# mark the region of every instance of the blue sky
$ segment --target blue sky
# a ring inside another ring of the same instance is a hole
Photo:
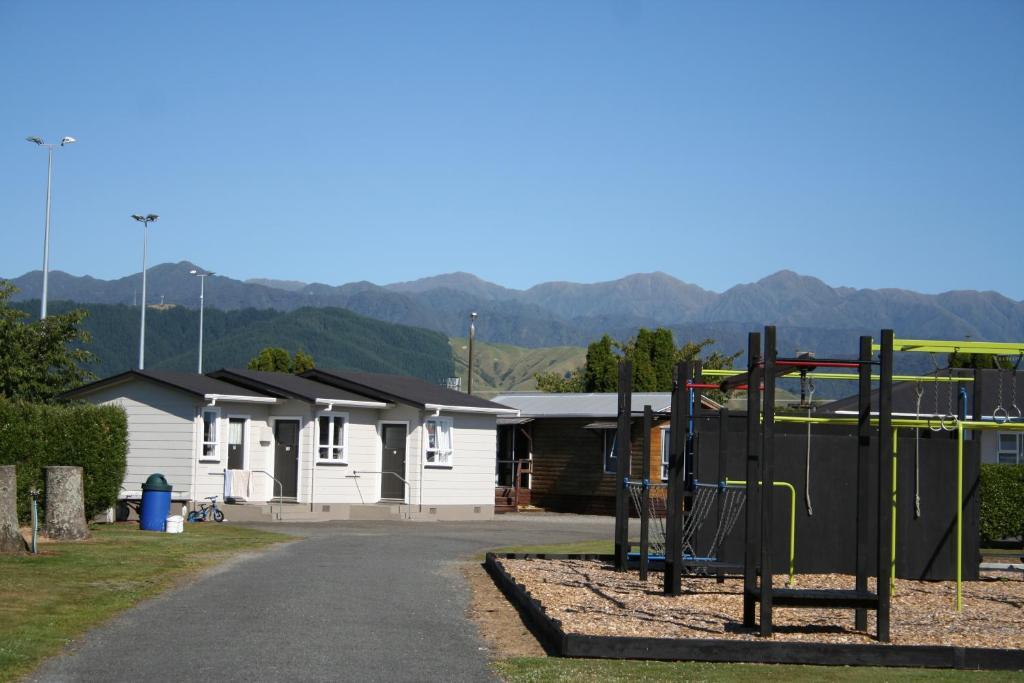
[[[993,289],[1024,300],[1020,263],[1024,230],[1024,3],[1017,0],[966,2],[639,2],[630,0],[467,2],[0,2],[0,230],[0,275],[13,276],[41,267],[46,155],[23,138],[74,135],[80,142],[55,153],[51,268],[108,278],[139,271],[142,230],[128,215],[148,211],[163,216],[151,231],[151,263],[188,260],[231,277],[269,277],[339,284],[362,279],[384,284],[460,269],[517,289],[550,280],[593,282],[656,269],[716,291],[787,268],[839,285],[920,290]]]

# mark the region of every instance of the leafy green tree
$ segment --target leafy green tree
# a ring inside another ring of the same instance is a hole
[[[247,364],[248,369],[260,371],[289,373],[292,367],[291,358],[286,350],[278,347],[265,347]]]
[[[88,333],[80,328],[87,314],[84,310],[75,310],[62,314],[49,316],[44,320],[26,322],[29,314],[10,306],[9,299],[18,290],[10,282],[0,280],[0,397],[31,402],[45,402],[68,390],[74,389],[95,376],[82,366],[94,362],[94,355],[81,346],[91,341]]]
[[[672,370],[677,353],[672,332],[666,328],[659,328],[653,331],[641,328],[633,339],[623,345],[624,356],[633,362],[633,391],[670,391],[672,384]]]
[[[641,328],[634,337],[624,342],[616,342],[607,335],[589,345],[585,365],[572,373],[563,376],[558,373],[539,373],[534,376],[539,390],[549,392],[617,392],[619,359],[625,358],[633,362],[633,390],[639,392],[666,392],[672,389],[673,366],[682,361],[702,360],[703,367],[710,369],[729,369],[741,352],[728,355],[715,351],[707,353],[708,348],[716,342],[711,338],[696,342],[687,342],[677,349],[671,330],[665,327],[652,330]],[[724,398],[714,392],[708,392],[715,399]]]
[[[554,371],[538,373],[533,374],[539,391],[550,393],[580,393],[585,391],[582,371],[581,367],[571,372],[563,374]]]
[[[292,362],[291,372],[295,374],[300,374],[309,370],[312,370],[315,366],[312,356],[302,351],[297,351]]]
[[[252,370],[298,374],[313,369],[315,365],[312,356],[302,351],[297,351],[293,359],[286,350],[279,347],[265,347],[253,358],[249,362],[247,367]]]
[[[961,353],[953,352],[948,355],[947,360],[948,368],[986,369],[1013,369],[1016,359],[1003,358],[990,354],[979,354]]]
[[[581,373],[582,387],[576,391],[599,392],[609,392],[617,390],[618,374],[618,358],[613,349],[615,342],[606,334],[598,341],[591,343],[588,347],[585,366],[577,373]]]

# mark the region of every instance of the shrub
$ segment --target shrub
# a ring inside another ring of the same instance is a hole
[[[115,406],[94,406],[85,404],[49,405],[15,402],[0,400],[0,463],[17,465],[18,499],[18,515],[24,521],[31,516],[30,489],[37,488],[45,494],[45,467],[52,465],[79,466],[83,468],[84,495],[87,519],[115,504],[125,474],[127,451],[127,418],[122,408]]]
[[[1018,537],[1024,534],[1024,465],[985,464],[981,465],[981,498],[980,527],[981,537],[985,543],[1006,538]]]

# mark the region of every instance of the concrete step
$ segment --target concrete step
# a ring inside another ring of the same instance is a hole
[[[409,506],[389,503],[377,503],[379,504],[361,505],[355,505],[349,506],[349,519],[358,520],[395,520],[402,519],[403,513]]]
[[[223,506],[226,520],[240,522],[266,522],[270,521],[297,522],[301,521],[306,522],[341,520],[399,520],[407,517],[408,506],[396,503],[358,504],[333,503],[327,504],[314,504],[311,509],[309,504],[299,503],[248,503],[244,504],[227,504]]]

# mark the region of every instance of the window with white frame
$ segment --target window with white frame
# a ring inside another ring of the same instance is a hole
[[[998,432],[998,451],[997,462],[1001,464],[1024,464],[1024,433],[1016,432]]]
[[[220,411],[216,408],[209,407],[202,410],[202,430],[201,459],[206,460],[220,460],[219,437],[219,423]]]
[[[318,415],[317,421],[318,443],[317,458],[319,462],[325,462],[342,463],[347,461],[347,428],[348,418],[347,414],[328,413],[323,412]]]
[[[665,428],[661,430],[661,456],[660,463],[661,479],[663,482],[668,480],[670,456],[669,444],[671,428]]]
[[[426,463],[430,465],[451,466],[453,459],[453,442],[452,437],[453,423],[451,418],[443,417],[431,417],[426,422],[425,428],[426,432]]]
[[[607,474],[616,474],[618,465],[615,449],[617,430],[613,429],[602,429],[603,441],[603,471]]]

